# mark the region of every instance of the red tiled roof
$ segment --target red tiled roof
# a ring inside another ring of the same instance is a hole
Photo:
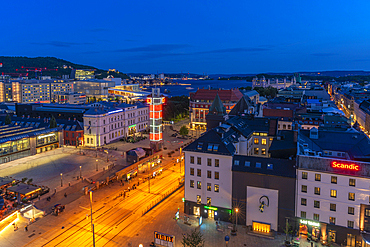
[[[240,89],[221,90],[209,89],[198,89],[197,92],[192,95],[191,94],[191,99],[194,100],[214,100],[216,96],[216,94],[218,94],[221,100],[224,101],[238,101],[241,97],[242,99],[243,95],[239,90]]]

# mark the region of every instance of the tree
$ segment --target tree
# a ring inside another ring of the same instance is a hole
[[[181,127],[179,132],[181,136],[182,134],[183,138],[184,136],[188,135],[189,131],[187,127],[185,125]]]
[[[286,235],[286,241],[288,241],[288,237],[292,232],[292,228],[288,222],[286,222],[286,226],[284,230],[284,232]]]
[[[5,118],[5,125],[7,125],[11,124],[11,118],[9,114],[7,114]]]
[[[23,178],[22,178],[21,182],[22,180],[22,183],[25,183],[27,181],[27,177]]]
[[[32,178],[30,179],[28,179],[27,184],[31,184],[33,180]]]
[[[195,229],[191,231],[191,234],[187,234],[189,233],[183,235],[182,243],[184,247],[188,246],[191,247],[203,247],[204,245],[204,238],[201,232],[196,229]]]
[[[57,123],[56,120],[52,114],[52,117],[50,121],[50,128],[56,128],[57,127]]]

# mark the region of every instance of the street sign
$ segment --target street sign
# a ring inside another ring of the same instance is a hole
[[[175,247],[175,236],[167,234],[162,233],[155,231],[154,234],[154,243],[157,245],[169,247]]]

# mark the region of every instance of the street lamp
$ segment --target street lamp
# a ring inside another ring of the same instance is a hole
[[[91,218],[91,225],[93,236],[93,246],[95,247],[95,240],[94,227],[93,220],[92,205],[92,191],[90,191],[90,201],[91,215],[90,214]]]
[[[63,182],[62,175],[64,174],[60,173],[61,179],[61,187],[63,187]]]
[[[139,244],[139,247],[143,247],[143,244]]]
[[[98,171],[98,159],[96,159],[96,171]]]
[[[81,170],[82,166],[80,166],[80,179],[82,179],[82,174]]]
[[[237,228],[236,230],[237,227],[237,218],[238,218],[237,214],[239,210],[238,208],[235,208],[236,216],[236,220],[235,229],[236,232]]]

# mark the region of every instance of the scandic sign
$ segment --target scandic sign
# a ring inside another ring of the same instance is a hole
[[[338,169],[354,171],[358,171],[360,170],[360,166],[352,163],[353,164],[346,163],[335,161],[334,160],[331,164],[331,167],[334,168]]]

